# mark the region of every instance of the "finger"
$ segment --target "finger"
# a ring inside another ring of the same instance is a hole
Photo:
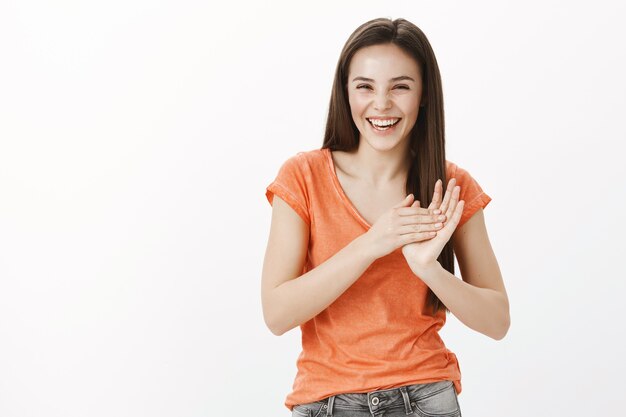
[[[442,212],[443,213],[447,213],[448,207],[454,188],[456,184],[456,178],[452,178],[449,182],[441,205],[439,208]]]
[[[414,197],[412,193],[408,195],[401,201],[401,202],[393,206],[393,208],[398,208],[410,206],[413,202]]]
[[[450,202],[447,209],[446,214],[447,219],[451,219],[454,214],[457,205],[459,200],[460,192],[460,186],[455,186],[453,190],[452,191]]]
[[[438,235],[442,235],[447,236],[446,239],[448,239],[452,235],[459,223],[461,219],[463,214],[465,201],[461,199],[456,206],[455,210],[451,217],[449,223],[448,221]]]
[[[424,214],[421,214],[409,216],[401,216],[398,221],[400,225],[417,224],[427,224],[441,222],[445,222],[446,216],[442,214],[437,215],[428,213]]]
[[[434,239],[441,240],[445,242],[448,242],[452,236],[456,228],[460,221],[462,214],[464,205],[464,201],[462,199],[456,206],[453,214],[450,219],[450,221],[446,223],[442,229],[438,231]]]
[[[431,232],[420,232],[401,235],[399,238],[400,246],[404,246],[404,245],[416,242],[425,241],[434,238],[438,233],[433,231]]]
[[[435,232],[442,229],[444,227],[443,222],[435,222],[437,223],[414,224],[410,224],[404,225],[398,228],[398,233],[399,235],[419,233],[422,232]]]
[[[441,179],[438,179],[435,185],[435,188],[433,196],[431,203],[428,208],[431,209],[438,209],[441,203],[442,195],[442,183]]]
[[[397,208],[397,211],[396,211],[399,216],[404,216],[425,215],[431,215],[435,214],[433,210],[427,208],[423,208],[415,206],[411,205],[413,206],[407,207],[403,207]]]

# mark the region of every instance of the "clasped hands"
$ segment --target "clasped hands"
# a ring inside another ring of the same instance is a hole
[[[428,208],[421,208],[419,200],[414,200],[414,196],[410,194],[401,202],[383,214],[368,231],[365,236],[370,239],[369,246],[376,258],[384,256],[401,247],[404,256],[410,268],[416,275],[421,276],[423,272],[432,268],[438,264],[437,258],[457,227],[463,211],[464,201],[459,199],[460,191],[460,186],[456,186],[456,178],[451,178],[444,197],[441,179],[436,182],[432,201]]]

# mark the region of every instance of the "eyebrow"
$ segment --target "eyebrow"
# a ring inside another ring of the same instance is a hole
[[[415,82],[415,80],[408,76],[405,75],[396,77],[389,79],[393,82],[403,80],[410,80]],[[353,82],[358,80],[370,82],[374,82],[374,80],[369,78],[359,76],[357,77],[356,77],[352,80]]]

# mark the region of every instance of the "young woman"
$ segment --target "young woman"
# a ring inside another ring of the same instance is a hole
[[[449,310],[467,326],[498,341],[506,335],[510,324],[508,299],[495,255],[489,242],[482,209],[492,200],[467,171],[445,158],[443,99],[439,69],[429,42],[420,29],[406,20],[380,18],[362,24],[348,39],[340,55],[333,85],[323,147],[295,154],[282,165],[275,180],[266,188],[266,197],[273,208],[270,234],[262,272],[262,304],[265,323],[278,336],[299,325],[302,332],[302,351],[297,361],[298,372],[285,404],[295,416],[461,416],[457,395],[461,392],[461,374],[456,355],[447,349],[439,334]],[[454,275],[455,253],[463,280]]]

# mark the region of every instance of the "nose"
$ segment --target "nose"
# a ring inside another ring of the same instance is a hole
[[[378,111],[381,110],[386,110],[390,108],[391,104],[387,94],[383,92],[377,95],[374,100],[374,109]]]

